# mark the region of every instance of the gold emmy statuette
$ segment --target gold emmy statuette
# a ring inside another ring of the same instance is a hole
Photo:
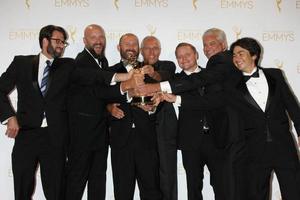
[[[133,97],[132,98],[131,105],[139,106],[140,105],[151,105],[154,103],[151,100],[152,96],[135,96]],[[139,63],[136,56],[131,56],[129,60],[128,59],[128,64],[129,64],[135,69],[136,69],[140,70],[142,67],[140,61]]]

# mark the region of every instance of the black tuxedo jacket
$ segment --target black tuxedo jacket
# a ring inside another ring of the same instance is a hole
[[[108,145],[107,122],[107,117],[106,106],[109,100],[118,101],[123,98],[120,92],[120,87],[118,83],[116,86],[109,86],[111,80],[114,73],[107,72],[108,67],[108,63],[105,57],[100,60],[102,68],[98,65],[94,58],[84,49],[81,53],[78,54],[75,60],[76,64],[76,68],[72,76],[71,87],[69,91],[68,108],[70,115],[70,120],[71,138],[70,136],[71,148],[74,147],[81,149],[92,149],[104,147]],[[96,76],[98,74],[100,78]]]
[[[169,81],[171,86],[172,92],[172,93],[176,94],[187,91],[196,89],[202,86],[204,86],[208,84],[212,84],[216,82],[222,82],[227,79],[227,77],[234,73],[237,73],[237,70],[232,61],[232,53],[229,51],[225,51],[217,54],[211,57],[208,61],[206,66],[206,70],[204,70],[199,73],[195,73],[182,79],[174,79]]]
[[[213,137],[217,137],[219,133],[219,128],[227,128],[225,127],[220,127],[220,123],[224,123],[220,112],[223,108],[222,95],[223,97],[223,87],[219,84],[215,83],[200,87],[194,90],[186,92],[180,94],[182,99],[181,107],[180,105],[179,110],[179,121],[178,144],[178,148],[182,150],[195,150],[201,147],[201,143],[203,136],[204,132],[203,127],[208,126],[210,130],[209,134]],[[176,75],[176,78],[185,78],[187,76],[183,70],[182,72]],[[205,69],[200,70],[203,72]]]
[[[3,73],[0,79],[0,120],[2,122],[12,116],[16,115],[20,128],[20,135],[24,129],[25,130],[39,128],[41,125],[43,117],[43,113],[45,112],[50,134],[50,142],[52,145],[60,147],[64,145],[65,139],[68,133],[68,121],[66,104],[69,85],[71,75],[74,65],[74,60],[69,58],[58,58],[54,60],[50,69],[49,78],[47,86],[47,91],[45,97],[42,96],[39,86],[38,79],[39,55],[31,55],[29,56],[16,56],[8,68],[6,72]],[[16,113],[14,110],[7,95],[16,87],[18,95],[17,109]]]
[[[284,78],[282,73],[279,69],[265,68],[260,68],[264,73],[266,77],[269,89],[269,92],[265,112],[263,112],[249,92],[245,83],[243,80],[241,73],[234,78],[231,79],[227,88],[227,94],[228,96],[227,101],[231,106],[237,110],[242,121],[240,129],[241,137],[245,139],[247,156],[248,156],[255,160],[260,159],[260,155],[262,155],[267,141],[271,141],[275,144],[278,144],[282,147],[281,154],[276,156],[279,159],[286,157],[292,162],[299,162],[298,159],[294,142],[290,130],[290,125],[288,115],[294,123],[295,129],[299,137],[300,129],[300,109],[296,99]]]
[[[154,70],[158,72],[159,73],[161,77],[161,81],[169,80],[169,79],[173,78],[174,74],[175,74],[176,66],[174,63],[175,62],[163,60],[158,60],[153,66]],[[149,77],[145,77],[147,78],[146,82],[157,82]]]
[[[141,148],[152,149],[156,148],[156,142],[155,119],[155,115],[153,114],[149,115],[149,113],[135,106],[133,106],[125,100],[120,103],[120,109],[124,111],[125,116],[121,119],[118,119],[114,117],[110,117],[110,142],[111,148],[121,148],[128,144],[128,142],[133,142],[129,140],[132,138],[132,124],[134,123],[137,134],[134,136],[138,142],[137,146]],[[122,62],[120,62],[111,67],[110,66],[110,71],[121,73],[127,72],[126,68],[124,67]]]

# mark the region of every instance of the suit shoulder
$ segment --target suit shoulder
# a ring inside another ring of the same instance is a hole
[[[16,55],[15,57],[14,55],[14,60],[30,60],[38,56],[39,55]]]

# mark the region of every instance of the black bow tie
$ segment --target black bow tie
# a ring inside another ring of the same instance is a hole
[[[258,69],[251,75],[244,75],[243,77],[245,82],[247,82],[250,78],[254,77],[252,78],[258,78],[259,77],[259,73]]]

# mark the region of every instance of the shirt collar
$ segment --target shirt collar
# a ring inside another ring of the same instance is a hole
[[[243,75],[248,76],[250,76],[257,71],[255,70],[258,70],[258,68],[257,67],[253,68],[253,70],[249,73],[243,72]]]
[[[42,63],[46,63],[47,60],[49,60],[52,65],[54,59],[52,57],[51,59],[47,58],[42,52],[39,54],[39,62]]]
[[[194,71],[190,72],[192,71],[188,71],[184,70],[184,71],[186,74],[187,75],[191,75],[193,73],[197,73],[201,71],[201,68],[197,66]]]

